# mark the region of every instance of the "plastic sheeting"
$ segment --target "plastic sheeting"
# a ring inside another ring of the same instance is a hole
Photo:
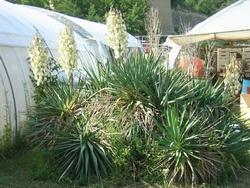
[[[38,7],[24,6],[38,11],[39,11],[43,13],[56,19],[60,20],[67,19],[63,21],[71,21],[74,23],[75,23],[81,27],[93,37],[93,39],[94,39],[108,46],[108,44],[106,38],[107,28],[105,24],[93,22],[86,20],[70,16],[66,15],[56,12],[45,9],[39,8]],[[128,33],[128,47],[137,48],[141,48],[142,46],[140,42],[134,37]]]

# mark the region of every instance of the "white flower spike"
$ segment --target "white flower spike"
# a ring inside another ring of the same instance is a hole
[[[38,86],[46,81],[49,74],[49,69],[48,62],[49,58],[47,49],[44,47],[44,43],[40,35],[37,33],[33,39],[32,42],[31,47],[30,47],[28,52],[30,64],[31,64],[31,69],[33,73],[35,81]]]
[[[240,82],[242,78],[241,77],[242,68],[242,64],[238,59],[237,61],[236,56],[233,56],[231,60],[230,59],[230,63],[226,65],[226,69],[225,76],[224,80],[225,90],[229,91],[229,92],[232,97],[236,97],[239,93],[241,89],[241,84]]]
[[[60,33],[59,40],[59,57],[58,61],[62,68],[65,72],[67,76],[67,77],[72,79],[74,70],[77,68],[77,58],[78,58],[76,45],[73,33],[71,29],[67,26],[65,26],[64,30]]]
[[[107,41],[109,46],[113,49],[114,53],[115,59],[120,59],[118,58],[126,57],[128,50],[128,36],[126,31],[126,27],[123,20],[121,12],[115,9],[111,8],[109,12],[106,16],[107,34]]]

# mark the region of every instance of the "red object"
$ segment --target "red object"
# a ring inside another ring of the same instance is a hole
[[[194,62],[193,68],[194,66],[193,72],[193,76],[198,77],[199,77],[203,76],[203,72],[204,68],[203,62],[199,57],[195,57],[193,61],[194,61],[193,64]]]
[[[200,77],[203,76],[204,67],[203,62],[199,57],[193,57],[192,60],[193,58],[193,62],[191,65],[190,60],[189,62],[187,58],[181,58],[179,63],[178,68],[186,71],[191,73],[192,75],[196,77]]]
[[[247,87],[247,94],[250,94],[250,87]]]

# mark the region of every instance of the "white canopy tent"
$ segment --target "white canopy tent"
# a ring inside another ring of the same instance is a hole
[[[190,31],[184,35],[175,35],[169,36],[167,41],[163,44],[171,48],[169,55],[169,62],[168,60],[169,67],[173,67],[176,59],[182,46],[192,43],[194,43],[206,40],[221,40],[232,41],[245,40],[250,39],[250,0],[240,0],[235,3],[229,6],[210,17],[197,25]]]
[[[14,131],[24,122],[26,109],[32,102],[32,97],[33,88],[29,77],[30,73],[30,67],[28,61],[27,62],[28,55],[27,51],[36,32],[39,32],[46,42],[55,58],[57,57],[58,41],[59,35],[65,26],[65,22],[63,20],[59,20],[41,11],[43,9],[14,4],[8,2],[4,0],[0,0],[0,101],[0,138],[1,140],[2,131],[5,125],[11,126],[12,130]],[[72,22],[75,39],[76,41],[79,58],[78,68],[81,69],[87,64],[94,65],[97,63],[97,59],[104,62],[110,56],[104,39],[105,25],[91,22],[57,13],[54,13],[64,17]],[[141,44],[133,36],[129,35],[129,47],[141,48]]]

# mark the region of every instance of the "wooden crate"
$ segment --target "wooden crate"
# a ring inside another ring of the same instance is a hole
[[[243,53],[243,48],[241,47],[237,47],[233,48],[217,48],[217,71],[221,77],[222,76],[223,76],[224,71],[225,73],[225,65],[229,63],[231,58],[232,58],[232,56],[238,53],[242,55]],[[247,52],[245,49],[245,54],[249,54],[249,66],[250,64],[250,47]],[[250,65],[249,67],[249,72],[250,70]],[[247,57],[246,55],[245,57]]]
[[[228,63],[229,59],[229,52],[227,48],[217,48],[217,72],[219,73],[223,73],[225,69],[225,65]]]
[[[245,74],[248,74],[250,78],[250,49],[249,47],[247,48],[243,48],[242,56],[242,60],[244,64],[244,70]]]

